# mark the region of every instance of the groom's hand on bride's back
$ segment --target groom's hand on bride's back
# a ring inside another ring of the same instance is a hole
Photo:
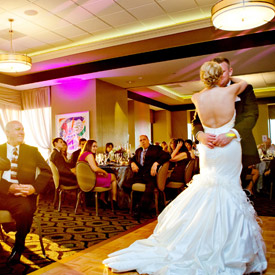
[[[214,143],[216,139],[216,135],[202,132],[201,130],[197,135],[197,140],[201,141],[199,142],[207,146],[208,148],[212,149],[216,146],[212,143]]]

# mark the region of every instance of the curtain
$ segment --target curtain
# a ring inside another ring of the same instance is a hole
[[[0,87],[0,129],[3,134],[5,127],[7,123],[7,122],[13,120],[17,120],[21,121],[22,118],[21,113],[22,106],[21,95],[21,91],[13,90],[2,87]],[[0,143],[2,143],[2,138],[1,136],[1,141]]]
[[[25,119],[28,129],[36,144],[40,147],[47,150],[49,155],[51,148],[51,128],[52,130],[51,121],[50,98],[50,87],[35,88],[37,89],[26,90],[21,92],[23,110],[23,115]]]

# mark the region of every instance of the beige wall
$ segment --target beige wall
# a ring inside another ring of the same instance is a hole
[[[162,111],[155,111],[153,112],[154,116],[153,129],[153,136],[154,142],[160,142],[165,141],[168,143],[172,135],[171,116],[171,112],[169,111],[164,110]]]
[[[134,152],[139,146],[139,136],[142,135],[147,135],[150,141],[151,139],[151,129],[150,116],[150,112],[149,105],[144,103],[132,100],[128,102],[129,110],[129,118],[128,116],[129,122],[128,121],[129,129],[129,141],[131,145],[131,151]]]
[[[258,144],[262,143],[262,135],[268,135],[268,121],[269,117],[268,112],[268,105],[266,104],[260,104],[262,105],[258,105],[259,109],[259,117],[255,126],[253,130],[253,134],[255,138],[256,142],[256,144]]]
[[[135,101],[133,100],[129,100],[128,103],[128,130],[129,140],[129,144],[131,144],[131,150],[132,154],[134,152],[136,147],[135,144],[135,124],[134,115],[135,115],[134,111]]]
[[[104,82],[100,80],[96,80],[96,106],[97,128],[97,137],[98,145],[104,147],[107,142],[113,142],[115,146],[121,146],[125,145],[128,141],[128,105],[127,92],[126,90],[111,84]]]
[[[187,126],[188,120],[187,115],[187,111],[176,111],[171,113],[172,125],[172,138],[178,138],[187,139],[188,136],[187,131]]]
[[[112,142],[116,145],[122,145],[126,143],[128,138],[128,117],[127,92],[126,90],[99,80],[86,80],[84,81],[78,80],[73,82],[56,85],[51,88],[52,116],[54,128],[53,129],[53,136],[56,136],[55,127],[55,115],[60,114],[85,111],[89,111],[90,123],[90,139],[98,140],[99,152],[103,150],[106,142]]]

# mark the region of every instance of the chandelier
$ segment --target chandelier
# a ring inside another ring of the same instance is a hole
[[[9,19],[10,25],[10,31],[9,29],[10,37],[10,42],[11,52],[8,54],[0,54],[0,71],[3,72],[11,72],[9,73],[22,72],[31,69],[32,64],[32,60],[29,56],[20,54],[16,54],[13,49],[12,38],[13,34],[12,25],[13,19]]]
[[[218,2],[213,6],[211,11],[213,24],[216,28],[228,31],[236,31],[245,30],[257,27],[263,25],[272,20],[275,14],[275,0],[223,0]]]

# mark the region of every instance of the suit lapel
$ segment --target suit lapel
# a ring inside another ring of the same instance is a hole
[[[19,171],[24,160],[24,156],[26,156],[25,152],[25,148],[26,148],[24,144],[22,144],[19,146],[19,150],[18,163],[18,171]]]
[[[141,147],[138,151],[137,156],[137,162],[140,163],[141,159],[141,155],[142,149]]]

